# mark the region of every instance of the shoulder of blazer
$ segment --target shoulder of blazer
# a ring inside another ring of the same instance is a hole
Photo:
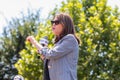
[[[71,38],[75,38],[73,34],[67,34],[67,35],[62,38],[62,39]]]
[[[71,42],[77,45],[79,45],[77,40],[75,36],[72,34],[68,34],[62,38],[61,41],[62,42],[64,40],[66,40],[73,41]]]
[[[60,41],[66,40],[69,39],[73,39],[71,40],[75,39],[74,35],[72,34],[67,34],[67,35],[63,37]]]
[[[74,40],[75,38],[73,34],[68,34],[65,36],[54,45],[56,45],[61,43],[62,41],[70,39]]]

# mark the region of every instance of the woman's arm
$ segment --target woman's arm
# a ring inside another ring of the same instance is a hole
[[[45,56],[46,59],[51,59],[49,58],[56,59],[61,58],[62,57],[70,53],[71,53],[72,50],[76,48],[77,51],[77,48],[78,44],[76,40],[73,36],[69,35],[71,36],[68,36],[64,37],[64,38],[61,43],[57,44],[56,46],[51,49],[41,48],[41,54]]]
[[[56,59],[68,54],[72,51],[74,47],[78,46],[78,44],[75,38],[76,37],[74,37],[70,35],[71,36],[66,36],[61,43],[51,49],[49,49],[46,47],[42,47],[42,45],[41,45],[35,40],[33,36],[28,36],[27,40],[31,42],[39,51],[41,54],[42,55],[47,59],[53,58]]]

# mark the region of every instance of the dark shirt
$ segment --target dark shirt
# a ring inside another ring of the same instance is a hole
[[[45,58],[44,65],[44,74],[43,72],[44,76],[43,74],[43,80],[50,80],[48,67],[48,61],[50,60],[46,59]]]

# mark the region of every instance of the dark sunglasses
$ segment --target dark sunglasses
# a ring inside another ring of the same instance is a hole
[[[57,25],[61,22],[58,20],[54,20],[56,21],[51,21],[52,26],[55,22],[55,25]]]

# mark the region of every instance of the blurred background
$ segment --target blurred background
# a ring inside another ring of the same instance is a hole
[[[120,0],[51,0],[0,0],[0,80],[13,80],[14,76],[17,75],[22,75],[25,79],[26,80],[42,80],[43,70],[43,63],[37,53],[37,50],[30,43],[25,40],[28,35],[31,35],[35,36],[36,40],[39,41],[41,37],[47,36],[50,42],[49,45],[50,49],[53,45],[53,41],[54,37],[51,31],[51,27],[50,20],[52,20],[55,14],[62,12],[68,13],[72,18],[74,22],[77,37],[80,39],[79,52],[79,59],[77,68],[78,74],[78,80],[120,80],[120,4]]]

